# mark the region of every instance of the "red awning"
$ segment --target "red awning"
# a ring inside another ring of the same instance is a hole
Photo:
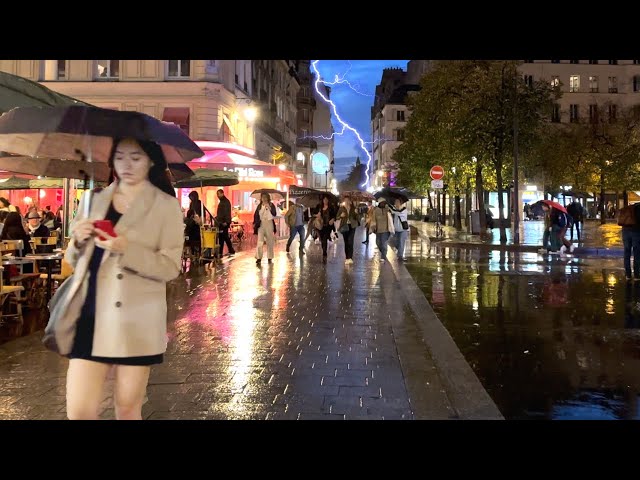
[[[189,108],[185,107],[165,107],[163,112],[163,116],[162,120],[166,122],[171,122],[178,125],[184,126],[189,124]]]

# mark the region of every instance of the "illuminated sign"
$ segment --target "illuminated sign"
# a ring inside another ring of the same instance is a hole
[[[264,177],[264,171],[256,169],[249,167],[239,167],[229,168],[225,167],[224,170],[227,171],[233,171],[237,173],[239,177],[244,177],[255,178]]]

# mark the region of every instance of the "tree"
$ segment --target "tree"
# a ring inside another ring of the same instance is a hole
[[[354,165],[352,165],[351,169],[346,179],[340,182],[340,191],[345,191],[364,190],[361,186],[365,181],[366,177],[366,165],[361,163],[359,156]]]
[[[518,72],[519,63],[515,61],[441,61],[435,63],[434,69],[422,77],[420,90],[410,101],[411,114],[405,132],[405,141],[396,151],[394,158],[399,164],[401,182],[407,186],[413,183],[426,183],[428,179],[428,170],[436,161],[448,171],[453,167],[462,171],[475,168],[471,164],[473,156],[477,158],[475,166],[476,188],[482,192],[486,168],[494,173],[498,197],[501,241],[506,241],[506,235],[503,212],[504,203],[502,193],[506,187],[504,174],[510,170],[514,148],[514,128],[517,124],[519,151],[525,155],[533,150],[542,134],[554,100],[558,94],[546,80],[525,82]],[[480,193],[479,201],[482,219],[484,212],[483,199]]]

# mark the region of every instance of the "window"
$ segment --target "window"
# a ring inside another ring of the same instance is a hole
[[[405,121],[405,111],[403,110],[397,110],[396,113],[396,120],[399,121]]]
[[[579,60],[570,60],[570,64],[579,64]]]
[[[524,75],[524,82],[526,86],[531,87],[533,86],[533,75]]]
[[[308,129],[301,129],[300,139],[306,139],[308,136]]]
[[[309,87],[305,86],[303,86],[301,90],[301,96],[307,98],[305,97],[309,97]]]
[[[571,104],[570,107],[570,122],[575,123],[579,121],[579,112],[578,105],[576,104]]]
[[[405,134],[405,130],[403,129],[398,129],[396,132],[396,140],[399,141],[404,141]]]
[[[640,92],[640,75],[635,75],[633,78],[633,92],[637,93]]]
[[[609,65],[616,65],[618,64],[618,60],[609,60]]]
[[[589,60],[589,64],[596,65],[597,65],[599,61],[597,60]]]
[[[235,74],[235,84],[238,85],[239,85],[239,76],[236,72]]]
[[[302,120],[306,122],[310,121],[309,120],[309,110],[307,109],[303,109],[301,110],[302,116]]]
[[[551,121],[555,123],[559,123],[561,120],[560,104],[555,104],[553,105],[552,116]]]
[[[163,112],[162,121],[167,122],[173,123],[178,126],[185,134],[189,135],[190,119],[189,121],[190,113],[188,107],[166,107]]]
[[[571,76],[570,77],[570,92],[579,92],[580,86],[580,76],[578,75],[573,75]]]
[[[589,115],[590,123],[597,123],[598,121],[598,108],[597,104],[593,104],[589,105]]]
[[[617,77],[613,76],[615,77],[608,77],[608,93],[618,93],[617,81]]]
[[[297,161],[301,162],[301,163],[304,167],[305,161],[305,154],[302,152],[298,152],[296,156]]]
[[[168,77],[173,78],[179,78],[190,77],[190,60],[168,60]]]
[[[598,85],[598,77],[596,76],[591,76],[589,77],[590,91],[592,93],[597,93],[599,88]]]
[[[612,104],[608,106],[609,121],[610,123],[614,123],[616,121],[617,117],[617,105],[613,104]]]
[[[119,60],[96,60],[97,72],[97,78],[119,78]]]
[[[554,88],[558,88],[560,85],[560,77],[555,75],[551,77],[551,86]]]
[[[60,79],[65,79],[66,77],[66,60],[57,60],[57,78]]]

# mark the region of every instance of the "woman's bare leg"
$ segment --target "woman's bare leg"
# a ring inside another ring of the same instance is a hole
[[[116,370],[114,396],[114,406],[117,420],[142,420],[141,411],[144,400],[150,372],[150,366],[139,366],[117,365]]]
[[[67,417],[71,420],[89,420],[98,419],[100,404],[103,398],[105,379],[112,365],[81,359],[70,359],[67,375],[66,399],[67,401]]]

